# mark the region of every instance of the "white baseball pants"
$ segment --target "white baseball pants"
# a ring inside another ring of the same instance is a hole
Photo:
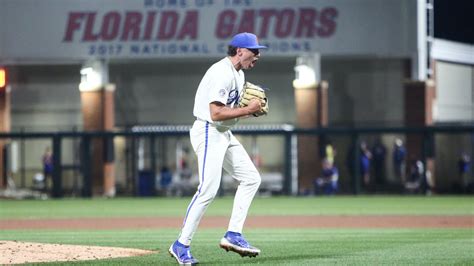
[[[188,207],[179,239],[179,242],[185,245],[190,245],[192,238],[198,227],[200,221],[207,208],[215,197],[218,191],[221,182],[222,170],[223,169],[239,182],[234,200],[232,213],[229,224],[228,229],[230,231],[241,233],[251,203],[257,191],[261,181],[261,177],[246,151],[240,143],[229,130],[223,132],[219,132],[216,127],[208,122],[196,119],[190,132],[191,143],[198,158],[199,168],[199,186]]]

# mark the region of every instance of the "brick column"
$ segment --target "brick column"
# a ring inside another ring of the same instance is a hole
[[[11,130],[11,120],[10,115],[11,117],[10,94],[10,87],[6,86],[0,93],[0,132],[5,133],[9,133]],[[8,142],[7,139],[2,138],[0,141],[0,188],[6,188],[7,183],[7,179],[6,172],[7,165],[5,165],[5,157],[4,150]]]
[[[98,90],[81,92],[81,96],[84,131],[108,131],[113,129],[114,125],[114,94],[115,86],[110,84],[102,87]],[[113,143],[111,139],[97,138],[93,138],[91,142],[92,158],[91,157],[92,171],[92,190],[94,195],[115,196],[115,170],[113,156]]]
[[[313,85],[300,88],[295,88],[295,102],[297,118],[297,128],[315,128],[328,125],[328,115],[327,92],[328,86],[327,82],[323,81],[318,84],[313,84]],[[303,192],[308,190],[312,192],[314,179],[320,174],[321,168],[321,160],[319,152],[319,136],[301,135],[298,138],[298,179],[299,191]]]

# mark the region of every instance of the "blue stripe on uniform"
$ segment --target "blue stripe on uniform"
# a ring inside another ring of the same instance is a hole
[[[199,185],[197,194],[194,196],[192,201],[187,210],[185,218],[183,222],[183,228],[185,224],[189,213],[189,212],[196,200],[199,196],[200,195],[202,186],[204,182],[204,177],[206,161],[208,145],[208,138],[209,122],[206,122],[205,129],[205,148],[203,162],[202,166],[201,181],[200,185]]]

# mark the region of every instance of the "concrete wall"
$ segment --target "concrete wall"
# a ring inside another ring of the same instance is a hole
[[[57,66],[39,65],[32,66],[23,66],[9,67],[10,73],[10,82],[12,86],[12,130],[16,131],[20,130],[31,131],[71,130],[73,127],[82,126],[82,119],[80,109],[80,94],[78,88],[80,77],[79,73],[80,69],[80,65],[61,65]]]
[[[450,63],[449,62],[437,61],[436,64],[436,78],[437,100],[437,108],[435,118],[436,122],[459,122],[474,121],[474,66]]]
[[[213,61],[136,63],[132,64],[112,65],[110,71],[111,81],[117,84],[116,99],[117,125],[150,124],[162,123],[171,124],[189,124],[193,122],[192,111],[195,91],[202,76]],[[330,123],[340,125],[365,124],[398,124],[402,122],[402,94],[401,85],[404,77],[403,60],[393,59],[322,59],[322,78],[329,81]],[[294,76],[294,59],[276,59],[263,57],[256,68],[246,73],[246,80],[269,87],[270,107],[271,113],[264,118],[243,120],[242,123],[254,124],[267,123],[295,123],[294,94],[292,83]]]
[[[111,82],[115,82],[117,86],[116,97],[116,111],[117,125],[121,126],[139,124],[191,124],[194,120],[192,113],[195,93],[200,80],[210,65],[219,58],[211,60],[193,61],[188,62],[182,61],[124,64],[113,65],[110,69]],[[266,61],[263,57],[255,69],[246,73],[246,79],[255,83],[264,85],[272,89],[269,93],[271,112],[269,116],[258,119],[247,119],[242,123],[278,123],[287,122],[292,123],[294,119],[294,104],[293,89],[291,83],[294,77],[293,68],[294,64],[293,60],[280,60],[270,59]]]
[[[335,59],[333,60],[324,60],[322,77],[329,82],[329,116],[330,124],[335,125],[398,125],[402,123],[403,119],[403,96],[402,83],[405,77],[403,60],[395,59]]]

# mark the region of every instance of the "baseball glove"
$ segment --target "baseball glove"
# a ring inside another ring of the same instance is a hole
[[[244,83],[244,90],[243,88],[242,94],[239,100],[239,107],[244,107],[248,105],[253,98],[258,98],[262,102],[262,106],[261,111],[258,112],[253,114],[253,116],[257,117],[268,114],[269,110],[269,106],[267,96],[266,98],[265,90],[259,86],[256,85],[249,82]]]

